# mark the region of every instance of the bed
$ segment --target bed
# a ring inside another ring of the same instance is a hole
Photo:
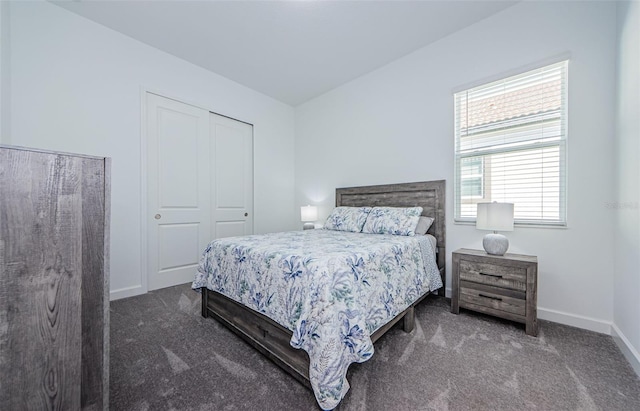
[[[432,217],[434,221],[427,233],[437,240],[433,251],[428,251],[426,235],[416,237],[354,233],[338,233],[327,230],[313,230],[216,240],[211,243],[203,255],[193,288],[202,291],[202,316],[217,319],[305,385],[312,388],[321,409],[333,409],[350,389],[345,374],[350,363],[367,361],[373,353],[373,343],[402,319],[405,332],[410,332],[414,325],[414,307],[432,292],[444,293],[445,275],[445,181],[438,181],[344,188],[336,189],[336,207],[422,207],[422,215]],[[401,275],[393,270],[410,273]]]

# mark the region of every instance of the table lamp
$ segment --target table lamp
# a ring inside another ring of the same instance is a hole
[[[493,202],[491,203],[477,203],[477,209],[476,228],[482,230],[491,230],[493,233],[486,234],[483,239],[483,248],[488,254],[501,256],[505,254],[509,246],[509,242],[506,236],[497,233],[497,231],[513,231],[514,227],[514,203],[503,203]]]
[[[301,207],[301,221],[304,222],[303,229],[306,230],[310,229],[314,229],[314,224],[312,223],[318,219],[318,210],[316,206],[307,205]]]

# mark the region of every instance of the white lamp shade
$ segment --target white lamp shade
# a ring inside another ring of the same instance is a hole
[[[494,202],[492,203],[477,203],[477,209],[476,228],[481,230],[502,231],[513,231],[514,223],[514,203],[500,203]]]
[[[302,206],[301,209],[301,221],[304,222],[312,222],[317,220],[318,218],[318,210],[316,206],[313,206],[309,205],[307,206]]]

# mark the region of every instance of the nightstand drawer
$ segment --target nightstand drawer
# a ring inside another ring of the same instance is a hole
[[[522,316],[526,316],[526,300],[523,298],[518,298],[520,293],[506,290],[488,286],[474,285],[473,283],[461,282],[460,286],[459,303],[462,307],[468,306],[472,309],[479,307],[487,307],[496,310]],[[468,285],[471,287],[464,287]],[[510,296],[505,294],[512,294]]]
[[[459,277],[461,281],[467,281],[499,287],[522,291],[526,291],[526,280],[527,276],[526,269],[509,266],[504,266],[496,264],[469,261],[461,259],[459,265]]]

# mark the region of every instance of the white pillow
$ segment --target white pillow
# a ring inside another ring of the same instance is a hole
[[[417,225],[415,229],[415,234],[418,235],[422,235],[426,234],[432,224],[434,220],[433,218],[424,216],[420,216]]]

